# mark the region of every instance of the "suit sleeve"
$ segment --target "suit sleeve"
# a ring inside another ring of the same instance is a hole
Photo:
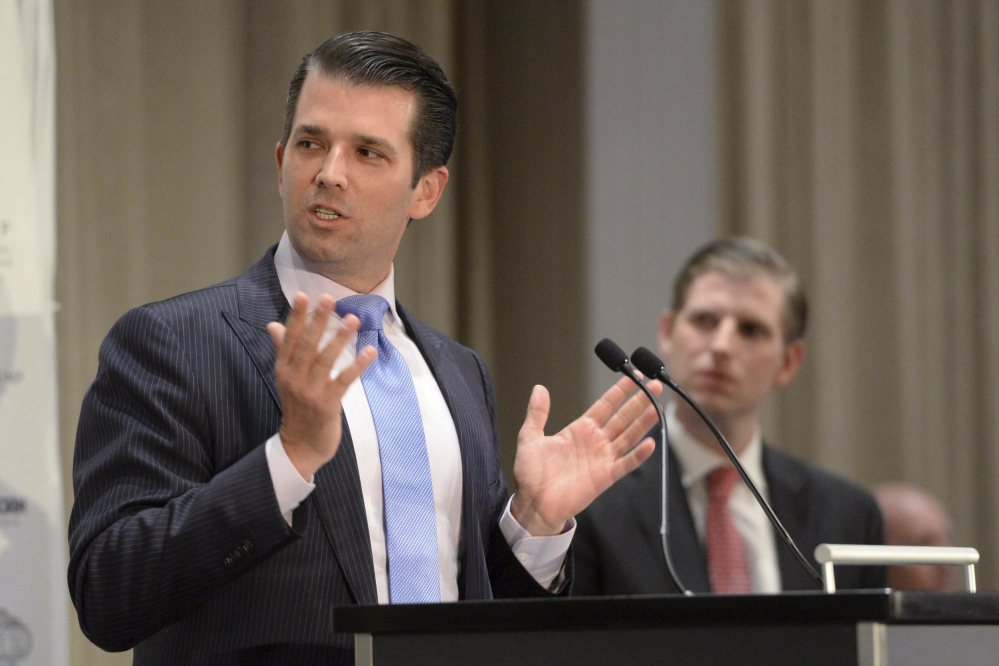
[[[70,554],[69,587],[84,632],[94,643],[108,650],[124,650],[184,616],[215,591],[297,536],[280,515],[261,442],[246,442],[248,454],[223,470],[215,467],[213,431],[197,373],[210,370],[194,367],[176,332],[150,307],[129,311],[113,328],[100,349],[98,373],[83,402],[77,434],[73,471],[75,498],[69,525]]]

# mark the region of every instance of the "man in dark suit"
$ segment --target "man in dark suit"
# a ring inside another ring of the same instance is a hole
[[[566,593],[572,573],[566,557],[577,511],[651,455],[654,414],[619,382],[577,420],[553,437],[543,435],[550,402],[546,389],[535,386],[517,443],[515,495],[509,499],[500,467],[491,382],[479,356],[410,315],[394,298],[393,259],[407,225],[430,214],[444,189],[455,128],[456,98],[439,65],[411,43],[382,33],[352,33],[330,39],[305,58],[290,85],[284,134],[275,151],[286,233],[249,272],[227,282],[129,311],[115,324],[101,348],[98,374],[82,405],[74,464],[75,501],[70,521],[69,586],[81,625],[90,640],[110,651],[134,648],[136,664],[352,663],[352,639],[331,626],[331,610],[337,605],[436,601]],[[415,499],[401,504],[407,511],[429,497],[429,550],[389,532],[388,523],[408,525],[390,505],[389,487],[402,484]],[[371,317],[365,332],[378,331],[378,348],[359,343],[360,311],[333,308],[359,299],[388,308]],[[355,380],[384,360],[378,374],[396,383],[387,404],[373,399],[381,390]],[[416,406],[405,422],[386,422],[383,410],[405,402]],[[381,460],[391,446],[410,456],[401,469]],[[399,590],[418,581],[419,597]]]
[[[662,315],[658,338],[671,376],[705,411],[735,450],[801,552],[818,568],[811,556],[819,543],[882,544],[882,520],[872,497],[857,486],[773,448],[761,440],[760,413],[769,394],[791,382],[803,361],[807,303],[798,276],[775,250],[752,239],[736,238],[710,242],[686,261],[674,284],[672,309]],[[574,595],[617,595],[674,593],[660,534],[662,498],[662,454],[668,455],[668,548],[677,578],[688,591],[740,593],[819,589],[819,584],[805,571],[777,535],[707,427],[690,406],[681,400],[666,407],[669,447],[657,447],[651,461],[616,484],[581,514],[574,542],[575,568]],[[839,567],[837,571],[837,588],[885,587],[884,567]]]

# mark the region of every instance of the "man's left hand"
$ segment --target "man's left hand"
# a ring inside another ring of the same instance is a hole
[[[532,391],[524,423],[519,432],[514,470],[516,489],[511,508],[514,517],[532,536],[550,536],[564,532],[565,524],[615,482],[635,469],[651,456],[655,445],[650,437],[642,438],[657,420],[657,412],[642,393],[635,393],[632,381],[623,377],[602,395],[585,413],[555,435],[546,436],[543,431],[550,412],[550,397],[546,388],[537,384]],[[661,394],[663,387],[657,380],[648,385],[655,395]]]

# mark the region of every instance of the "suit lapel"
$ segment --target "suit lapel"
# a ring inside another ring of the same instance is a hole
[[[682,475],[678,459],[671,448],[668,450],[669,460],[669,533],[670,551],[677,574],[686,587],[695,592],[710,592],[711,588],[708,576],[705,551],[698,537],[685,490],[682,483]]]
[[[272,342],[265,326],[272,321],[284,321],[290,309],[281,288],[273,262],[274,247],[249,270],[236,279],[237,293],[237,306],[235,311],[224,311],[222,314],[241,342],[260,376],[275,402],[279,406],[278,397],[274,381],[274,368],[275,354]]]
[[[446,402],[456,430],[462,466],[462,498],[461,541],[459,545],[459,591],[463,598],[491,598],[491,590],[486,567],[485,555],[481,547],[484,540],[478,520],[477,507],[488,508],[490,504],[487,494],[489,489],[487,453],[492,449],[480,443],[491,441],[492,435],[488,423],[484,423],[476,406],[468,402],[473,394],[461,370],[446,349],[444,338],[436,331],[410,315],[398,302],[397,311],[402,319],[407,333],[414,342],[426,361]]]
[[[819,542],[808,519],[808,512],[806,480],[793,466],[788,465],[781,454],[764,444],[763,463],[772,508],[805,556],[812,562],[814,548]],[[669,474],[670,550],[678,574],[685,585],[695,592],[711,592],[704,549],[697,536],[686,495],[683,489],[679,464],[671,449]],[[782,589],[815,589],[815,583],[775,532],[776,549]]]
[[[315,482],[317,487],[313,495],[318,511],[319,518],[354,597],[358,604],[370,605],[377,604],[377,594],[374,576],[372,552],[355,453],[347,422],[343,419],[343,432],[339,449],[335,457],[316,474]]]
[[[480,491],[477,484],[468,482],[480,471],[484,469],[483,450],[479,447],[469,446],[469,442],[482,441],[481,424],[471,416],[471,410],[462,407],[466,397],[470,395],[470,390],[461,372],[444,348],[444,340],[437,333],[409,314],[401,305],[397,304],[397,310],[403,320],[407,333],[415,343],[426,361],[446,402],[456,429],[463,468],[463,505],[468,506],[470,501],[475,502],[479,499],[477,495]]]
[[[624,502],[614,510],[621,512],[617,520],[620,527],[609,531],[621,543],[621,566],[631,566],[635,562],[649,563],[631,577],[635,580],[642,580],[641,589],[665,593],[679,591],[671,584],[660,535],[662,498],[661,485],[663,448],[656,432],[657,446],[653,456],[629,476],[619,481],[621,488],[617,494]],[[667,505],[668,509],[667,538],[669,553],[678,578],[685,587],[697,590],[697,572],[700,567],[699,548],[682,487],[675,457],[669,450],[668,489]]]
[[[313,502],[319,519],[354,597],[361,604],[376,604],[377,598],[369,537],[354,449],[345,419],[340,448],[332,461],[319,470],[315,478],[316,490],[307,500]],[[222,312],[249,355],[259,375],[273,398],[276,407],[280,409],[274,374],[275,352],[265,325],[272,321],[284,321],[290,309],[282,290],[273,261],[274,247],[259,262],[237,279],[237,312]]]
[[[468,420],[463,413],[456,409],[457,399],[460,395],[467,395],[469,390],[460,372],[444,349],[444,339],[432,329],[410,315],[401,305],[397,303],[397,310],[403,321],[407,334],[414,342],[427,363],[444,397],[455,423],[458,434],[459,443],[462,448],[464,462],[464,443],[470,434]]]
[[[817,543],[808,519],[808,503],[805,497],[805,480],[793,467],[786,465],[781,455],[764,444],[763,465],[769,489],[771,507],[805,557],[812,563],[814,549]],[[815,589],[816,583],[803,569],[793,554],[775,531],[774,535],[781,580],[781,590],[803,589]]]

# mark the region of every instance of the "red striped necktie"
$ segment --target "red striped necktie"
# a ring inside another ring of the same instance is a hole
[[[750,579],[745,542],[736,527],[728,508],[728,502],[735,484],[740,481],[739,473],[734,467],[726,466],[715,470],[708,475],[707,484],[709,500],[706,527],[706,543],[709,575],[713,592],[719,593],[747,593],[751,591]]]

